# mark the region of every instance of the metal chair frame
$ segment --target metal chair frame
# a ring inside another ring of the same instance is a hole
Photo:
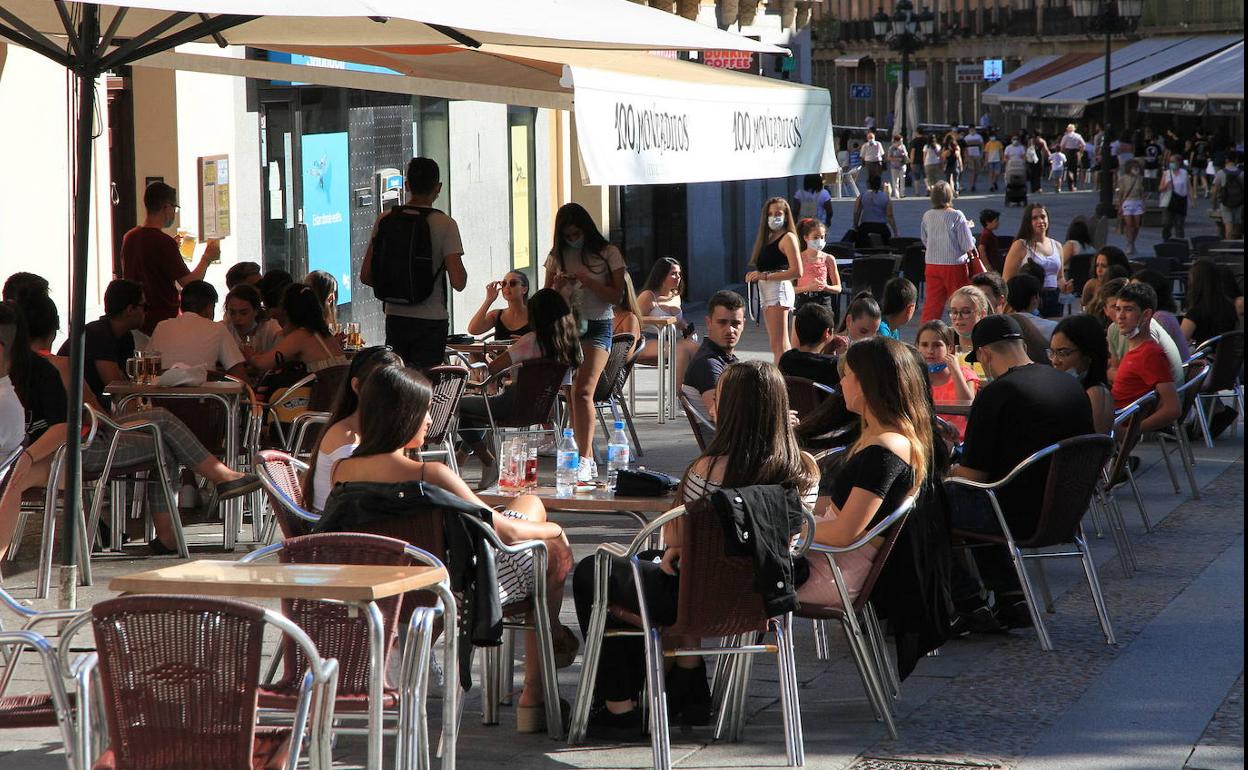
[[[778,660],[787,764],[800,767],[805,762],[792,635],[792,613],[768,620],[769,629],[777,636],[775,645],[759,644],[747,634],[721,640],[721,646],[663,650],[662,630],[651,622],[640,574],[640,564],[637,555],[666,524],[685,516],[686,506],[679,506],[658,517],[642,528],[627,547],[609,543],[600,544],[595,553],[594,604],[586,637],[581,676],[573,708],[568,743],[574,746],[584,741],[595,686],[603,638],[619,636],[641,636],[645,639],[646,684],[654,768],[665,770],[671,767],[671,760],[664,681],[665,674],[664,657],[707,655],[723,659],[716,665],[713,701],[720,704],[716,739],[727,733],[730,740],[739,741],[744,727],[746,694],[753,655],[761,653],[777,654]],[[606,624],[611,561],[613,557],[629,558],[637,589],[642,627],[635,629],[608,629]],[[794,546],[794,555],[804,554],[812,543],[815,526],[813,514],[805,510],[805,533]]]
[[[716,427],[709,417],[702,412],[699,405],[695,405],[689,395],[682,389],[677,395],[680,404],[685,414],[700,451],[704,451],[716,432]]]
[[[455,475],[460,475],[455,446],[457,435],[459,404],[467,388],[471,370],[465,367],[439,366],[426,371],[431,381],[433,391],[429,409],[437,418],[428,430],[425,446],[420,453],[422,458],[442,456]],[[443,399],[444,403],[438,404],[438,399]]]
[[[563,420],[556,407],[559,400],[558,393],[563,388],[559,387],[551,397],[551,413],[547,416],[554,422],[551,429],[541,427],[542,423],[536,422],[524,427],[499,426],[490,405],[488,394],[492,386],[499,385],[506,377],[515,376],[511,387],[517,387],[519,377],[524,368],[536,362],[555,363],[546,359],[534,359],[514,364],[497,372],[480,384],[473,383],[473,388],[479,388],[483,395],[487,395],[485,403],[490,432],[494,442],[494,453],[496,458],[501,457],[502,451],[503,431],[509,431],[514,434],[521,435],[551,433],[553,437],[560,435]],[[534,424],[540,427],[534,429]]]
[[[1198,347],[1189,358],[1189,362],[1201,357],[1211,356],[1213,360],[1205,386],[1211,390],[1197,394],[1195,402],[1196,415],[1202,430],[1206,446],[1213,449],[1213,438],[1209,423],[1210,414],[1205,411],[1205,402],[1220,400],[1227,391],[1235,398],[1241,418],[1244,414],[1244,391],[1240,373],[1243,363],[1243,330],[1236,330],[1208,339]],[[1223,374],[1223,370],[1218,368],[1217,357],[1224,343],[1229,345],[1239,338],[1239,365],[1231,369],[1234,375],[1233,379],[1228,383],[1223,383],[1215,379],[1215,374]],[[1232,423],[1232,436],[1237,423]]]
[[[1168,445],[1171,441],[1176,444],[1179,458],[1184,468],[1194,501],[1200,499],[1200,490],[1194,473],[1195,457],[1187,434],[1186,423],[1194,408],[1195,402],[1200,390],[1210,371],[1203,361],[1198,360],[1185,363],[1185,383],[1177,389],[1182,411],[1172,424],[1154,433],[1168,471],[1177,494],[1179,489],[1169,454]],[[1199,371],[1193,374],[1191,370],[1199,366]]]
[[[297,472],[303,472],[308,469],[308,465],[290,455],[273,450],[263,450],[255,453],[252,463],[271,504],[277,504],[288,514],[300,520],[308,523],[310,530],[320,519],[320,515],[304,508],[301,501],[294,500],[272,474],[268,466],[272,461],[289,465]],[[261,541],[267,543],[272,541],[278,527],[278,517],[275,510],[268,520]]]
[[[74,708],[65,686],[65,675],[55,649],[46,637],[28,628],[16,631],[0,632],[0,648],[8,659],[4,674],[4,682],[0,687],[0,715],[6,710],[3,693],[16,666],[17,659],[21,651],[29,649],[38,655],[48,688],[55,725],[59,729],[64,749],[67,770],[80,770],[79,742],[74,721]],[[81,614],[80,609],[65,612],[63,619]],[[0,588],[7,605],[12,599]],[[78,675],[79,668],[75,666],[73,674]]]
[[[384,735],[396,735],[395,767],[401,770],[429,767],[427,709],[430,652],[434,635],[434,623],[439,616],[446,624],[447,634],[443,660],[447,676],[444,691],[444,734],[441,753],[445,767],[454,767],[458,722],[458,678],[452,675],[457,663],[457,606],[448,581],[427,589],[442,603],[432,608],[421,607],[412,612],[400,657],[400,696],[398,709],[385,710],[382,695],[386,670],[384,655],[385,642],[383,620],[376,604],[370,601],[361,607],[368,625],[370,680],[369,709],[363,713],[345,711],[332,714],[333,723],[329,729],[336,734],[364,734],[368,736],[369,768],[381,768]],[[267,545],[242,557],[238,563],[251,563],[280,554],[289,541]],[[403,552],[414,561],[433,567],[444,568],[442,561],[426,551],[407,543]],[[264,680],[271,682],[281,655],[280,647]],[[257,712],[262,715],[288,714],[280,709],[260,707]],[[361,720],[368,722],[365,728],[343,726],[337,723]],[[393,727],[385,727],[386,720],[393,720]],[[360,532],[361,537],[380,537]]]
[[[634,335],[629,334],[613,335],[612,348],[618,343],[623,345],[627,339],[629,346],[638,345],[618,368],[608,380],[608,370],[604,369],[595,393],[594,406],[604,437],[610,437],[610,431],[601,410],[610,409],[614,420],[623,419],[629,432],[635,454],[638,458],[644,455],[635,427],[632,413],[623,394],[624,385],[629,379],[637,361],[649,341],[642,336],[639,346]]]
[[[332,743],[331,739],[332,707],[335,697],[338,665],[335,659],[322,659],[312,641],[302,629],[278,613],[262,608],[264,624],[271,626],[294,641],[303,652],[310,666],[301,683],[298,704],[295,710],[290,750],[283,770],[296,770],[300,757],[303,735],[309,734],[309,764],[315,770],[332,770]],[[80,613],[66,624],[61,633],[56,656],[62,670],[72,670],[79,684],[75,738],[75,752],[82,768],[90,768],[94,762],[90,758],[107,732],[102,715],[95,713],[94,705],[99,703],[101,680],[96,672],[100,654],[95,651],[79,657],[71,666],[67,658],[73,650],[72,640],[94,617],[91,610]]]
[[[958,477],[948,478],[945,483],[979,490],[987,494],[996,517],[1021,585],[1042,651],[1053,651],[1053,645],[1041,613],[1034,588],[1025,566],[1025,559],[1079,557],[1081,561],[1106,643],[1111,645],[1116,643],[1094,562],[1085,541],[1082,524],[1077,524],[1072,538],[1076,551],[1046,552],[1037,548],[1028,548],[1032,553],[1024,553],[1016,541],[998,501],[996,492],[1034,464],[1072,446],[1084,443],[1104,443],[1107,457],[1112,448],[1112,438],[1100,434],[1091,434],[1067,439],[1037,451],[1019,463],[1004,478],[992,483],[978,482]],[[1040,571],[1041,581],[1047,605],[1051,608],[1047,586]],[[1089,472],[1101,473],[1100,467]]]

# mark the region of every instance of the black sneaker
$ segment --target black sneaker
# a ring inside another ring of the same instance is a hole
[[[709,725],[711,713],[711,695],[707,678],[706,667],[704,661],[697,668],[691,669],[676,667],[669,673],[668,680],[678,694],[677,698],[680,704],[679,721],[682,726],[697,727]],[[675,722],[677,716],[673,713],[669,713],[669,722]]]
[[[999,621],[986,603],[970,611],[956,613],[952,619],[950,629],[953,636],[959,638],[967,636],[973,633],[984,634],[1003,633],[1006,629]]]
[[[588,719],[587,732],[591,737],[619,740],[625,740],[639,737],[642,725],[640,708],[636,707],[626,712],[620,713],[614,713],[608,710],[605,704],[600,704],[592,709]]]
[[[1014,600],[1006,599],[999,603],[995,610],[995,618],[1004,629],[1014,629],[1029,628],[1034,625],[1032,618],[1025,600],[1021,599]]]
[[[1209,423],[1211,436],[1215,439],[1236,421],[1239,415],[1236,409],[1219,404],[1214,413],[1210,418]]]

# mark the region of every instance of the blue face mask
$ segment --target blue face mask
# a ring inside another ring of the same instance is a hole
[[[940,362],[936,363],[927,363],[927,369],[930,374],[934,374],[946,370],[948,366],[946,362]]]

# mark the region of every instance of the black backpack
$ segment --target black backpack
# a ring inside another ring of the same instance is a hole
[[[386,303],[409,305],[421,303],[431,295],[445,265],[434,268],[434,256],[428,217],[441,211],[431,208],[400,206],[380,219],[372,244],[372,284],[376,297]]]
[[[1241,172],[1228,170],[1225,174],[1225,181],[1220,196],[1222,205],[1230,209],[1240,208],[1244,202],[1244,191],[1243,178]]]

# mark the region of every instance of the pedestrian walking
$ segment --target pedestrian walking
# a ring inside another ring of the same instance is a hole
[[[1241,237],[1244,200],[1244,185],[1243,172],[1238,166],[1239,154],[1233,151],[1225,152],[1223,168],[1215,174],[1212,196],[1213,205],[1217,207],[1221,217],[1223,238],[1229,240]]]
[[[963,213],[953,207],[953,189],[947,182],[937,181],[932,186],[930,196],[932,208],[924,213],[920,227],[920,238],[925,247],[925,295],[922,316],[923,323],[942,317],[947,299],[958,289],[970,283],[970,272],[983,272],[970,224]]]
[[[817,174],[808,174],[803,177],[803,184],[802,189],[797,191],[794,196],[792,207],[797,213],[798,221],[809,218],[815,219],[828,228],[831,224],[833,215],[832,196],[824,187],[821,175]]]
[[[904,198],[908,172],[907,168],[908,154],[901,134],[894,134],[892,142],[886,151],[886,159],[889,170],[893,196],[899,199]]]
[[[877,139],[874,131],[867,131],[866,140],[860,149],[863,166],[867,172],[868,180],[881,177],[883,173],[885,148]]]
[[[1048,147],[1043,138],[1037,135],[1033,137],[1027,144],[1024,156],[1027,178],[1030,185],[1030,191],[1034,193],[1042,193],[1043,170],[1048,160],[1049,152]]]
[[[1135,242],[1139,232],[1144,211],[1144,180],[1142,176],[1142,165],[1139,160],[1133,158],[1127,162],[1119,179],[1115,201],[1119,211],[1119,227],[1127,242],[1126,256],[1134,256],[1136,252]]]
[[[972,193],[976,191],[978,178],[983,168],[985,139],[979,132],[976,127],[972,126],[964,138],[966,149],[963,159],[964,172],[969,178],[969,188]]]
[[[959,181],[962,168],[962,158],[960,149],[953,135],[946,135],[944,145],[940,153],[940,158],[945,180],[956,194],[959,189]]]
[[[868,178],[868,189],[861,194],[855,204],[853,217],[856,234],[855,242],[856,248],[870,248],[874,246],[870,237],[872,233],[877,234],[886,245],[892,236],[897,234],[897,228],[890,196],[883,190],[882,178]]]
[[[990,133],[984,145],[984,161],[988,176],[988,180],[991,192],[997,192],[999,188],[999,183],[1004,167],[1004,154],[1005,147],[998,136],[994,133]]]
[[[935,184],[941,180],[942,165],[941,160],[941,149],[934,134],[928,135],[922,153],[922,161],[927,195],[931,194]]]
[[[1082,136],[1077,132],[1074,124],[1067,124],[1065,132],[1058,142],[1058,148],[1064,156],[1063,176],[1057,178],[1057,191],[1060,192],[1062,180],[1066,181],[1069,191],[1076,191],[1077,176],[1081,158],[1086,148],[1086,143]]]
[[[1068,159],[1066,155],[1055,145],[1050,152],[1050,166],[1049,179],[1054,183],[1054,192],[1060,194],[1063,180],[1066,175]]]
[[[1160,180],[1160,204],[1163,210],[1162,240],[1170,240],[1172,235],[1185,240],[1185,224],[1192,192],[1191,176],[1184,166],[1184,159],[1181,154],[1175,153],[1170,156],[1167,169]]]

